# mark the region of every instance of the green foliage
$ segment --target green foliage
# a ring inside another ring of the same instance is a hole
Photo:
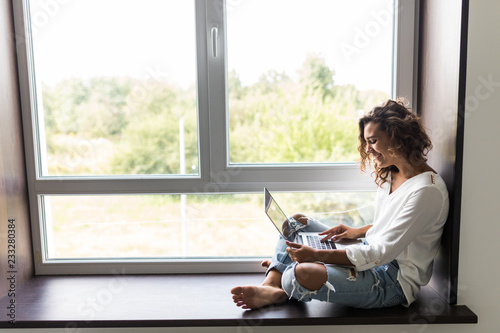
[[[77,108],[79,119],[78,123],[80,132],[88,133],[89,137],[107,137],[121,134],[122,130],[126,127],[127,121],[125,111],[126,97],[130,91],[132,84],[130,80],[120,80],[116,78],[95,78],[90,81],[88,91],[92,92],[86,102]]]
[[[75,133],[79,131],[78,124],[78,115],[77,108],[88,100],[90,92],[81,80],[75,79],[69,79],[58,84],[53,88],[46,86],[42,86],[43,94],[43,100],[44,118],[47,131],[54,133]]]
[[[154,115],[148,115],[143,118],[133,126],[128,126],[123,135],[128,139],[122,144],[114,155],[112,173],[117,174],[181,174],[180,165],[179,134],[179,129],[178,118],[174,118],[168,113]],[[186,165],[197,165],[197,151],[194,139],[190,141],[187,147]],[[188,134],[192,134],[194,129],[188,127]]]
[[[43,106],[46,129],[53,133],[61,133],[65,134],[74,133],[84,134],[91,137],[104,137],[119,134],[126,125],[124,111],[125,99],[130,90],[131,79],[105,78],[95,78],[87,82],[76,79],[65,80],[53,87],[43,86]]]
[[[196,92],[192,89],[184,90],[167,82],[114,77],[110,78],[99,77],[88,80],[68,79],[52,87],[43,86],[43,103],[47,150],[51,160],[49,170],[51,174],[163,174],[196,173],[198,166],[198,134]],[[366,111],[389,97],[378,91],[359,91],[352,85],[334,85],[334,70],[327,66],[324,59],[315,55],[309,55],[295,78],[290,77],[284,73],[271,70],[262,74],[258,82],[250,86],[243,86],[237,72],[233,70],[228,73],[230,160],[235,163],[345,162],[357,160],[357,118],[361,110]],[[180,145],[179,122],[182,118],[184,125],[186,170],[180,170]]]
[[[307,57],[300,72],[301,76],[301,80],[307,88],[306,91],[319,94],[323,101],[328,97],[333,97],[334,78],[335,72],[326,65],[325,59],[314,54],[307,55]]]
[[[382,92],[362,94],[352,86],[333,86],[334,70],[328,68],[322,58],[310,55],[306,60],[300,72],[300,82],[294,82],[284,74],[271,71],[262,75],[255,87],[249,87],[245,100],[240,100],[230,92],[229,106],[230,110],[230,162],[239,163],[348,162],[358,160],[357,145],[358,128],[357,121],[360,110],[367,110],[389,98]],[[376,95],[379,101],[375,102],[372,95]],[[368,106],[368,102],[374,103]]]
[[[290,78],[283,72],[278,72],[274,70],[269,70],[261,75],[257,83],[254,88],[255,89],[263,94],[276,93],[278,89],[286,83],[290,81]],[[231,89],[230,92],[232,94]]]
[[[233,98],[238,99],[243,99],[246,92],[246,90],[242,85],[241,81],[236,71],[234,69],[228,73],[228,88],[231,93]]]
[[[132,96],[128,99],[128,125],[123,131],[122,142],[114,156],[112,163],[112,172],[120,174],[176,174],[185,173],[187,170],[180,170],[180,124],[181,118],[184,123],[185,150],[184,151],[186,163],[189,168],[188,173],[197,171],[198,163],[196,110],[195,93],[186,93],[168,85],[167,83],[158,81],[145,86],[139,85],[134,87]]]

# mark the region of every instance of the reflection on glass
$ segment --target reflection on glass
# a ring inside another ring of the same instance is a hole
[[[266,213],[273,224],[275,225],[276,229],[280,232],[284,239],[292,242],[296,241],[296,233],[294,228],[292,227],[288,218],[271,195],[266,189],[265,191],[265,201]]]
[[[110,258],[115,259],[138,258],[193,258],[270,257],[274,250],[279,234],[266,215],[263,204],[263,194],[255,194],[155,195],[106,195],[78,196],[44,195],[42,199],[45,220],[47,259],[71,259]],[[277,193],[273,195],[285,211],[291,213],[302,212],[331,226],[341,223],[356,227],[371,223],[373,218],[374,192],[343,192],[339,193]],[[277,220],[282,222],[284,217],[277,214]]]

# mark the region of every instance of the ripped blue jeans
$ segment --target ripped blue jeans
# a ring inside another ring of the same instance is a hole
[[[325,264],[328,278],[322,287],[316,291],[308,290],[299,284],[295,276],[295,268],[297,263],[292,262],[286,251],[287,246],[284,240],[280,237],[270,265],[268,270],[275,269],[282,273],[282,287],[289,297],[307,302],[313,299],[341,304],[358,308],[378,308],[395,306],[404,303],[406,299],[397,278],[399,267],[396,260],[386,265],[379,266],[365,271],[357,271],[352,267]],[[291,222],[297,228],[303,231],[320,232],[329,228],[320,222],[310,218],[306,226],[290,217]]]

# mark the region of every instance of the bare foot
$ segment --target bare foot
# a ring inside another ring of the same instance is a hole
[[[261,262],[261,266],[266,268],[270,268],[268,267],[271,265],[271,261],[269,260],[265,260]]]
[[[230,290],[233,295],[233,300],[236,305],[244,309],[254,309],[262,307],[267,305],[280,303],[286,300],[287,296],[285,292],[280,288],[269,286],[245,286],[241,287],[236,287]]]

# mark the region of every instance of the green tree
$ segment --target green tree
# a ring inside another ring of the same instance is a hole
[[[240,100],[244,97],[246,90],[244,86],[243,88],[241,81],[237,73],[234,69],[228,72],[228,90],[231,97],[229,98],[234,99]]]
[[[290,77],[284,72],[279,72],[275,70],[270,70],[263,73],[259,78],[257,83],[254,87],[254,89],[259,89],[263,94],[274,93],[278,92],[281,86],[286,83],[290,81]]]
[[[249,88],[244,101],[230,100],[230,149],[232,162],[249,163],[317,162],[353,161],[357,159],[357,116],[360,105],[358,91],[352,86],[333,86],[334,70],[329,68],[323,59],[317,56],[309,56],[304,63],[298,80],[293,80],[273,71],[265,73],[255,85]]]
[[[164,82],[155,82],[147,86],[139,85],[133,89],[127,103],[128,116],[127,127],[122,131],[121,141],[117,148],[112,161],[113,173],[120,174],[182,174],[185,170],[180,170],[180,152],[179,119],[184,119],[185,155],[188,172],[195,172],[198,165],[196,106],[196,101],[192,98],[192,94],[186,94]]]
[[[89,81],[88,91],[92,92],[85,103],[80,104],[77,108],[79,117],[78,122],[79,133],[84,133],[90,137],[94,137],[98,138],[103,137],[108,138],[120,134],[127,124],[125,107],[127,95],[129,94],[132,84],[132,80],[128,78],[94,78]]]
[[[81,80],[72,78],[65,80],[52,87],[46,85],[42,86],[43,105],[44,113],[44,118],[46,129],[51,133],[76,133],[80,131],[78,126],[79,118],[78,107],[88,101],[91,93],[88,88]]]
[[[314,54],[309,54],[303,64],[301,71],[300,69],[301,80],[307,87],[307,91],[317,92],[324,101],[328,97],[333,97],[334,78],[335,71],[329,68],[324,58]]]
[[[193,88],[187,90],[163,81],[142,81],[130,78],[102,77],[88,80],[68,79],[54,86],[43,86],[43,108],[48,151],[53,161],[68,159],[71,155],[80,160],[99,164],[94,167],[86,166],[79,171],[109,174],[176,174],[185,172],[180,167],[179,119],[184,120],[185,150],[187,173],[198,172],[198,134],[196,93]],[[376,90],[360,91],[353,85],[335,85],[334,77],[335,71],[326,64],[324,58],[316,55],[308,55],[296,77],[290,77],[283,72],[272,70],[263,73],[255,84],[248,86],[243,85],[237,72],[233,70],[228,73],[229,103],[229,127],[230,161],[236,163],[340,162],[357,160],[357,117],[388,98],[386,94]],[[101,154],[96,158],[87,154],[94,153]],[[57,169],[58,174],[68,172]]]

